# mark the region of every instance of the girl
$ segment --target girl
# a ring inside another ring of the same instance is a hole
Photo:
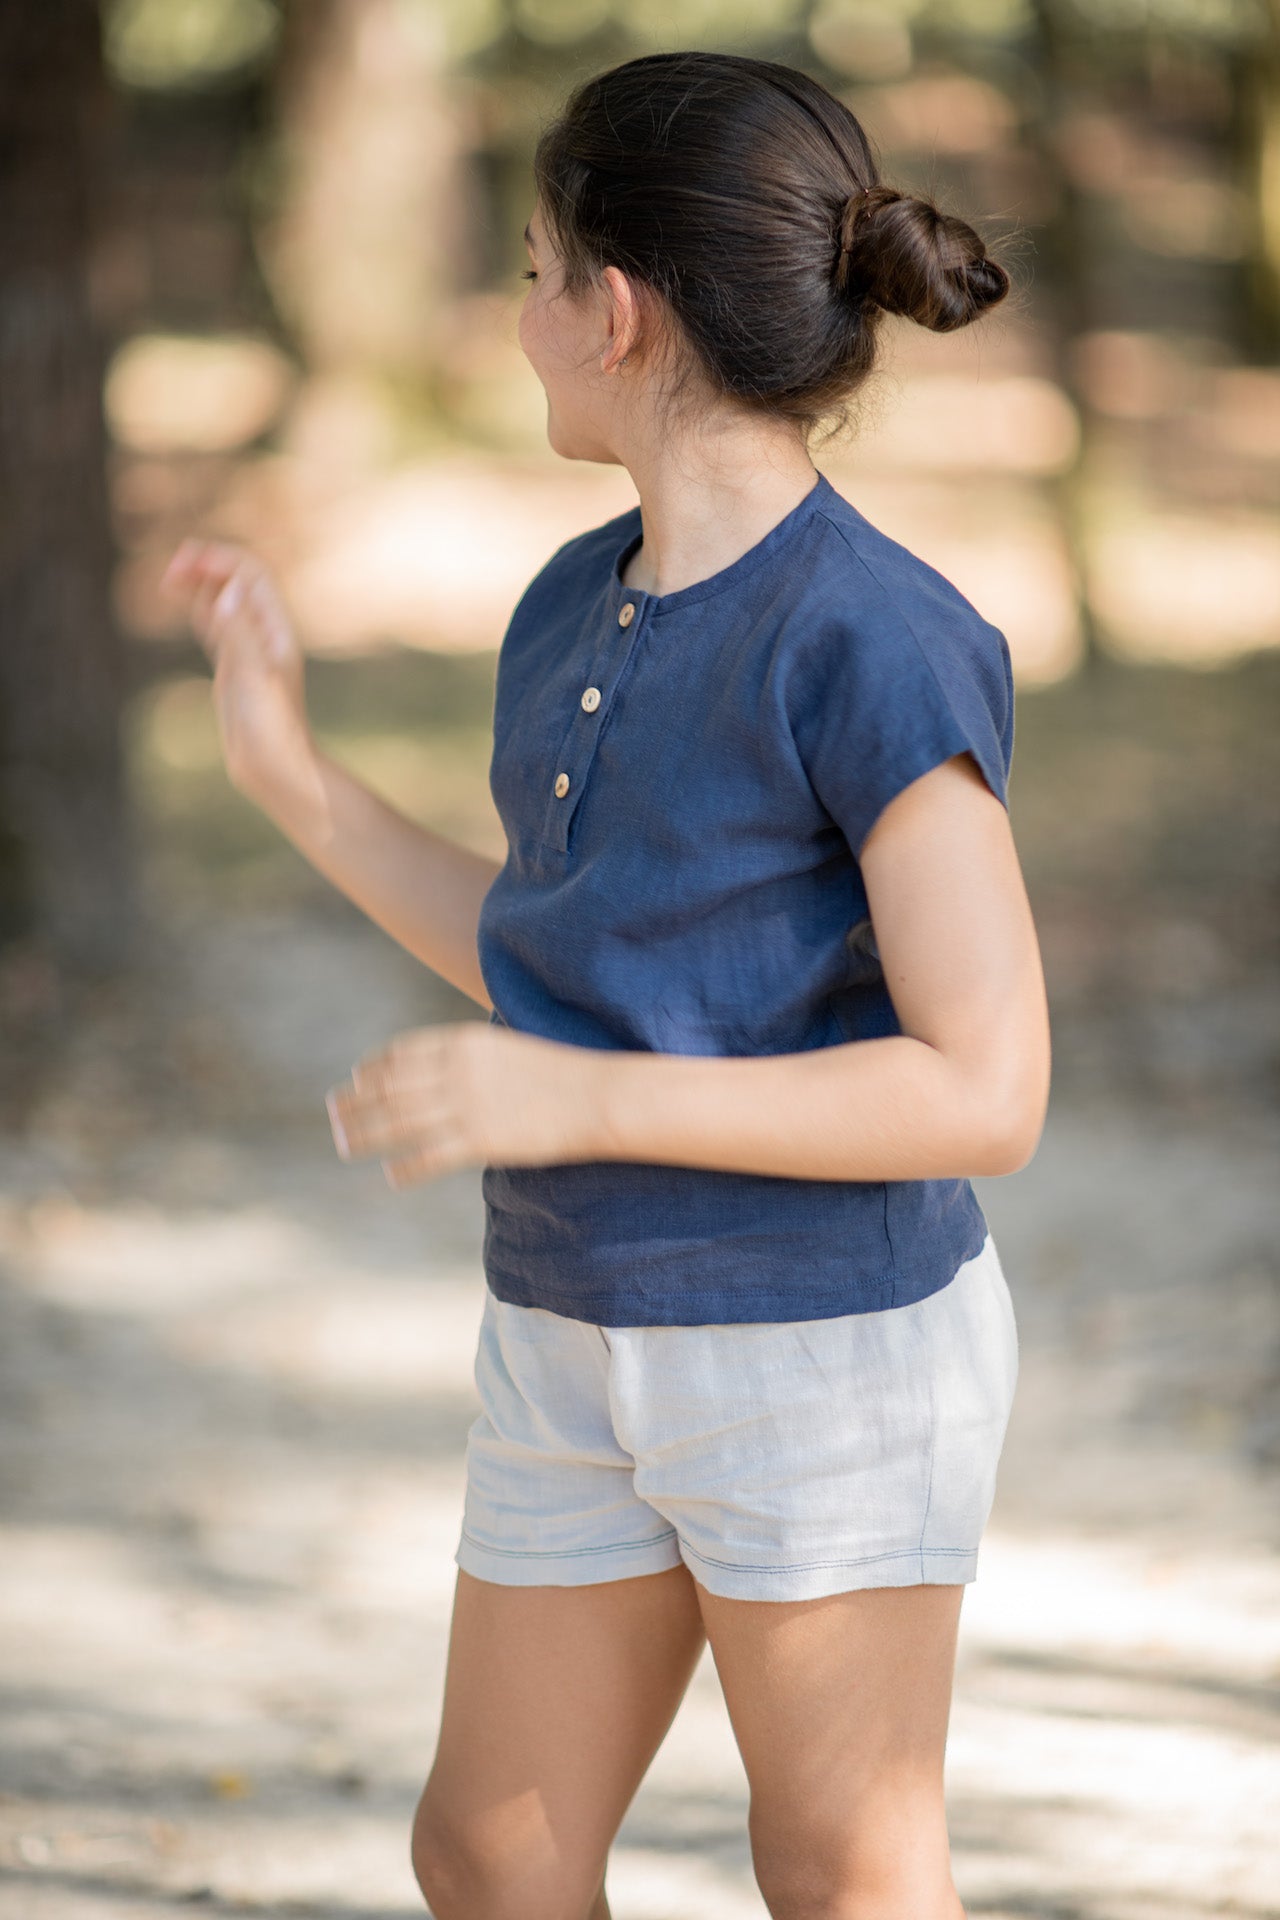
[[[538,145],[521,343],[547,394],[549,442],[563,457],[625,465],[640,504],[559,548],[520,598],[499,653],[490,784],[510,845],[501,867],[403,818],[315,746],[305,716],[301,653],[268,574],[241,548],[185,541],[168,568],[208,651],[229,776],[379,925],[490,1014],[400,1035],[361,1062],[328,1103],[339,1152],[380,1158],[394,1187],[467,1165],[483,1167],[485,1294],[442,1728],[413,1829],[413,1864],[435,1920],[607,1920],[607,1851],[709,1641],[747,1773],[754,1872],[774,1920],[953,1920],[963,1912],[951,1874],[942,1777],[959,1612],[990,1506],[1019,1360],[1011,1296],[969,1177],[1016,1172],[1036,1151],[1048,1099],[1049,1029],[1038,947],[1007,814],[1013,685],[1006,641],[939,573],[873,527],[812,465],[808,444],[869,375],[883,311],[951,330],[1002,299],[1010,283],[971,226],[881,182],[864,129],[805,73],[762,60],[691,51],[638,57],[580,84]]]

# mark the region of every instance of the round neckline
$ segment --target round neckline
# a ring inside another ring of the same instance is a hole
[[[622,571],[643,542],[643,525],[632,531],[614,557],[609,588],[610,611],[615,614],[626,601],[634,603],[638,615],[644,611],[655,617],[677,611],[736,586],[773,557],[834,493],[831,483],[821,471],[809,492],[751,547],[731,563],[702,580],[660,596],[622,584]],[[637,503],[631,514],[638,520],[641,510]]]

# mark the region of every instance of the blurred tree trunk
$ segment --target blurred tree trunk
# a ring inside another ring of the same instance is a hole
[[[1233,135],[1240,182],[1246,194],[1253,226],[1245,277],[1244,352],[1261,361],[1274,363],[1280,356],[1280,0],[1268,0],[1262,42],[1240,48],[1232,61]]]
[[[44,0],[0,8],[0,232],[5,274],[0,289],[0,943],[29,938],[68,973],[111,974],[126,958],[134,926],[135,893],[119,725],[125,682],[124,645],[111,613],[112,538],[108,503],[102,389],[106,348],[93,307],[90,275],[97,189],[103,176],[113,105],[102,70],[99,17],[94,0]]]
[[[285,184],[278,215],[262,227],[263,257],[278,309],[288,317],[313,375],[380,373],[409,386],[429,387],[453,297],[474,278],[479,209],[465,153],[470,137],[465,92],[447,79],[442,19],[437,6],[400,0],[288,0],[274,75]]]
[[[1057,478],[1054,488],[1081,630],[1083,670],[1095,669],[1102,659],[1088,590],[1086,513],[1089,462],[1093,449],[1094,416],[1077,374],[1073,343],[1093,325],[1090,262],[1083,202],[1070,162],[1071,121],[1082,100],[1080,49],[1061,0],[1032,0],[1039,105],[1028,132],[1049,183],[1053,214],[1041,229],[1040,257],[1044,265],[1040,309],[1051,346],[1055,378],[1075,405],[1080,423],[1079,447],[1072,465]]]

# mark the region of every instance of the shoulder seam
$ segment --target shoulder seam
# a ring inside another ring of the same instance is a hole
[[[952,711],[950,699],[934,665],[911,620],[900,604],[897,596],[886,584],[875,567],[852,543],[845,528],[823,508],[818,511],[835,530],[856,562],[868,573],[893,609],[903,628],[907,632],[937,689],[948,712]],[[961,596],[978,620],[1002,639],[1002,653],[1007,654],[1007,643],[1000,631],[979,612],[965,596]],[[1003,747],[1000,727],[995,725],[998,753],[1006,782],[1010,770],[1003,766]],[[1002,671],[1006,679],[1010,679],[1011,669],[1002,659]],[[930,565],[917,555],[911,556],[925,566]]]
[[[821,514],[835,530],[854,559],[874,580],[914,643],[945,699],[946,695],[933,665],[910,619],[900,604],[897,596],[886,584],[877,570],[852,543],[846,530],[824,509],[820,509]]]

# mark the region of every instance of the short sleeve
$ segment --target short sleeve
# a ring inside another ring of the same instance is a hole
[[[821,620],[788,678],[788,710],[793,740],[815,793],[845,835],[856,858],[879,815],[912,782],[956,754],[970,752],[991,790],[1005,807],[1012,750],[1012,674],[1006,637],[942,581],[907,610],[882,590],[869,593],[856,615]]]

